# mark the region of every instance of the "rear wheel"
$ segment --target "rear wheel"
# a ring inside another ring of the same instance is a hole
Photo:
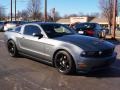
[[[105,32],[99,32],[98,35],[99,38],[105,38],[106,37]]]
[[[10,56],[15,57],[18,55],[18,52],[15,44],[13,40],[9,40],[11,41],[8,41],[7,45],[8,51],[10,55]]]
[[[104,30],[102,33],[102,38],[104,38],[105,40],[106,36],[106,32]]]
[[[102,38],[102,33],[100,31],[98,34],[98,38]]]
[[[72,57],[68,52],[64,51],[59,51],[55,56],[55,66],[60,73],[65,74],[69,74],[75,72],[76,68],[75,70],[75,64],[72,58]]]

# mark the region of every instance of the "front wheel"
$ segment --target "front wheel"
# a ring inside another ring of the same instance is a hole
[[[11,41],[8,41],[7,45],[8,51],[10,55],[10,56],[15,57],[18,55],[18,52],[15,44],[13,40],[9,40]]]
[[[76,69],[75,68],[75,64],[72,58],[72,57],[68,52],[64,51],[59,51],[55,56],[55,66],[60,73],[64,74],[68,74],[73,73]]]
[[[98,38],[102,38],[102,33],[100,31],[98,34]]]
[[[104,38],[105,40],[106,36],[106,31],[103,31],[102,34],[102,38]]]
[[[105,32],[99,32],[98,35],[99,38],[105,38],[106,36]]]

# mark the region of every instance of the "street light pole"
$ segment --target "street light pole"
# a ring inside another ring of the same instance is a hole
[[[47,0],[45,0],[44,5],[45,3],[44,10],[44,20],[46,23],[47,19]]]
[[[11,22],[12,20],[12,0],[11,1]]]
[[[114,0],[113,13],[113,20],[112,24],[113,22],[112,33],[112,39],[115,39],[116,33],[115,35],[116,26],[116,22],[117,10],[117,0]]]
[[[16,0],[15,1],[15,22],[16,20]]]

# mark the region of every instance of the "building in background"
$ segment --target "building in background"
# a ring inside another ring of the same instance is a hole
[[[108,23],[106,18],[102,18],[98,17],[100,18],[92,17],[71,17],[68,19],[60,19],[56,22],[58,23],[67,24],[72,24],[77,22],[78,23],[79,22],[80,23],[84,22],[97,23],[103,26],[108,27]],[[119,26],[120,28],[120,17],[119,15],[116,19],[117,26]]]
[[[92,20],[94,17],[71,17],[68,19],[60,19],[56,22],[58,23],[67,24],[79,23],[80,21],[80,23],[84,22],[88,22]]]

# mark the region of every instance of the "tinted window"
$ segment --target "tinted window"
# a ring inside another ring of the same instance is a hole
[[[32,37],[33,33],[40,33],[40,31],[39,27],[32,25],[29,25],[25,26],[24,34],[27,35],[31,35]]]
[[[16,29],[15,27],[15,32],[20,32],[21,28],[22,27],[17,27]]]

